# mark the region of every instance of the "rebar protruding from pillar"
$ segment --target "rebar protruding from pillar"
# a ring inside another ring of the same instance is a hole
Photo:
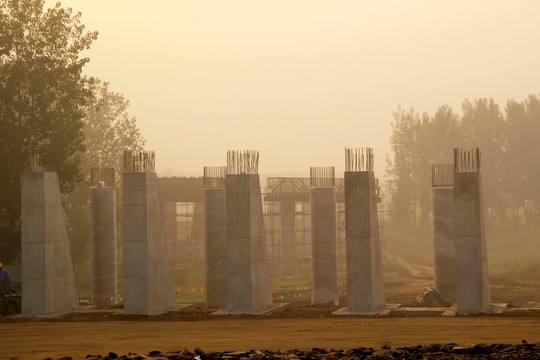
[[[155,173],[155,153],[152,151],[147,151],[143,150],[139,151],[124,150],[124,172],[129,173]]]
[[[310,167],[310,187],[335,187],[335,168],[332,166],[328,167]]]
[[[367,147],[365,148],[345,148],[345,172],[358,171],[374,171],[374,156],[372,148]]]
[[[100,184],[104,185],[99,187],[113,188],[115,185],[115,171],[113,167],[91,167],[91,186],[99,186]]]
[[[227,166],[215,166],[213,167],[204,167],[204,188],[225,188],[226,186],[225,178],[227,173]]]
[[[258,174],[258,170],[259,152],[252,150],[246,150],[242,151],[227,151],[227,175],[252,174]]]
[[[42,155],[38,154],[33,154],[30,159],[29,168],[29,172],[44,172],[43,159]]]
[[[454,164],[432,164],[431,170],[432,176],[432,187],[452,187],[454,184],[453,174],[454,170]]]
[[[454,148],[454,172],[459,173],[480,172],[481,156],[479,148],[475,148],[470,150],[464,150],[460,148]]]

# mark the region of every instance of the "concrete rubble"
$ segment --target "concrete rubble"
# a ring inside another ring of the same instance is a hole
[[[326,360],[349,359],[442,359],[537,359],[540,352],[540,343],[528,343],[524,339],[521,344],[487,344],[483,343],[465,346],[460,346],[454,343],[421,345],[402,347],[393,347],[385,345],[380,348],[366,347],[361,347],[350,349],[331,349],[313,348],[309,350],[299,350],[295,349],[286,351],[261,350],[206,352],[198,348],[191,351],[186,348],[176,351],[162,352],[158,350],[151,351],[147,354],[139,354],[131,353],[121,356],[112,352],[106,355],[87,355],[86,360],[104,360],[115,359],[138,360],[147,359],[194,360],[274,360],[285,359],[289,360],[298,359]],[[72,359],[68,357],[61,360]]]

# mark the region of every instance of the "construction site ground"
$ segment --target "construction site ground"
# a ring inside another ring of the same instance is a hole
[[[33,318],[18,316],[1,318],[0,323],[1,342],[0,358],[37,359],[70,357],[83,360],[88,355],[127,354],[131,353],[146,354],[156,350],[163,352],[199,348],[205,351],[230,351],[256,349],[286,350],[293,349],[308,350],[313,348],[338,349],[349,349],[358,347],[407,346],[437,343],[456,343],[464,346],[481,343],[519,343],[523,340],[530,342],[540,342],[540,318],[537,312],[509,315],[477,315],[450,317],[416,317],[400,316],[360,318],[334,316],[333,312],[345,306],[346,298],[342,297],[340,305],[310,305],[309,296],[304,295],[275,301],[289,304],[269,314],[254,316],[250,315],[216,316],[211,315],[219,308],[210,308],[201,303],[180,305],[177,310],[157,315],[125,315],[122,308],[108,306],[94,307],[84,307],[79,311],[61,316]],[[433,278],[428,267],[414,266],[386,278],[385,291],[387,303],[400,304],[411,303],[426,287],[433,285]],[[492,302],[509,304],[509,307],[540,308],[540,284],[534,281],[522,281],[494,277],[491,282]]]

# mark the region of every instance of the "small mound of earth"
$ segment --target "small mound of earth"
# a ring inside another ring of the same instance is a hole
[[[346,350],[328,350],[317,348],[308,351],[294,350],[285,351],[257,350],[226,352],[205,352],[197,347],[193,352],[186,349],[174,352],[163,353],[157,350],[145,355],[131,353],[120,356],[112,352],[107,355],[87,355],[86,360],[98,360],[121,359],[138,360],[147,359],[176,360],[280,360],[284,359],[289,360],[304,359],[311,360],[366,359],[446,359],[538,359],[540,352],[540,343],[527,343],[524,339],[521,344],[480,344],[469,346],[458,346],[454,343],[444,344],[433,344],[424,346],[420,345],[408,347],[396,347],[384,346],[379,349],[362,347]],[[65,357],[58,360],[69,360],[71,357]]]
[[[400,306],[405,307],[448,307],[452,305],[451,303],[444,300],[436,289],[432,287],[426,287],[423,292],[414,299],[411,303],[403,304]]]

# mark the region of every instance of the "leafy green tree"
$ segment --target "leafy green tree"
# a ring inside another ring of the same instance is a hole
[[[407,235],[420,239],[426,235],[423,230],[429,228],[430,196],[430,164],[453,163],[452,152],[453,147],[473,148],[479,147],[482,153],[482,162],[481,166],[486,228],[498,238],[494,247],[508,250],[507,241],[509,236],[523,238],[524,248],[531,248],[537,240],[537,227],[540,223],[540,192],[537,187],[540,180],[540,169],[536,165],[540,156],[540,96],[532,95],[520,103],[514,100],[508,101],[503,112],[494,100],[485,98],[464,101],[462,105],[462,116],[457,115],[449,106],[441,106],[433,116],[422,115],[413,110],[406,112],[399,108],[394,115],[391,142],[393,157],[388,163],[389,193],[392,199],[391,208],[392,219],[401,230],[407,232],[403,224],[415,225]],[[514,248],[518,248],[518,243],[514,240]]]
[[[65,204],[68,227],[68,234],[71,241],[73,261],[77,264],[84,262],[88,258],[90,244],[89,199],[89,189],[91,185],[89,176],[92,167],[113,167],[116,172],[117,214],[121,214],[120,177],[119,175],[123,169],[122,158],[123,150],[130,150],[135,151],[142,150],[145,142],[136,124],[136,119],[128,114],[129,103],[122,94],[109,90],[109,83],[92,78],[91,88],[93,95],[91,103],[84,118],[84,125],[83,130],[85,137],[84,143],[87,151],[81,156],[82,171],[86,176],[84,181],[77,185],[76,189],[66,198]]]
[[[508,145],[507,140],[509,134],[509,130],[503,114],[500,109],[499,105],[495,103],[493,99],[482,98],[471,101],[466,99],[462,106],[463,115],[461,121],[461,133],[464,139],[466,148],[480,148],[482,156],[481,161],[482,185],[483,193],[489,196],[484,196],[484,205],[489,215],[488,221],[499,221],[505,216],[507,199],[501,192],[502,179],[507,176],[505,166],[503,163],[503,154]]]
[[[88,49],[97,36],[97,32],[86,32],[80,21],[81,13],[73,14],[72,9],[63,9],[58,2],[54,8],[44,10],[44,0],[0,0],[0,162],[3,166],[0,182],[0,257],[6,262],[17,262],[20,252],[20,174],[29,167],[30,159],[36,154],[40,154],[45,168],[54,169],[58,174],[61,191],[68,194],[81,179],[80,155],[84,150],[83,121],[84,109],[91,95],[86,81],[81,75],[82,68],[90,60],[79,56],[83,50]]]
[[[393,114],[394,120],[392,123],[393,132],[390,140],[391,148],[394,155],[392,160],[388,159],[387,164],[387,172],[389,176],[388,184],[392,198],[392,205],[391,209],[393,217],[397,222],[412,224],[416,223],[416,215],[418,195],[418,191],[417,174],[419,170],[420,158],[420,154],[418,150],[419,132],[422,122],[420,114],[413,109],[406,111],[399,107]]]
[[[508,220],[514,225],[521,225],[536,226],[540,225],[540,194],[538,190],[538,185],[540,181],[540,167],[536,166],[540,157],[540,144],[538,140],[540,133],[540,96],[531,95],[521,103],[514,100],[508,100],[505,110],[508,129],[508,141],[504,151],[503,160],[507,175],[501,180],[501,192],[506,195]]]

